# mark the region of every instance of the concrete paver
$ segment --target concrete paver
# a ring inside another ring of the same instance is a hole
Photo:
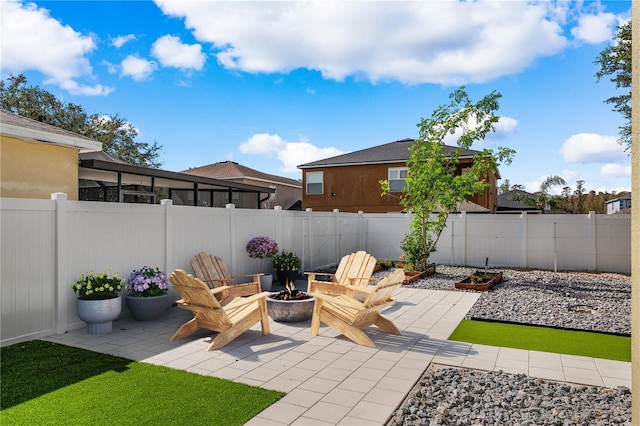
[[[479,297],[478,293],[411,289],[402,287],[396,294],[397,304],[383,313],[403,331],[401,336],[389,335],[373,327],[367,331],[378,348],[370,348],[357,345],[335,331],[323,325],[318,336],[309,335],[310,321],[290,324],[271,322],[271,334],[263,337],[258,324],[223,348],[208,353],[205,349],[210,344],[212,332],[202,330],[184,339],[168,341],[174,331],[191,317],[190,313],[175,307],[169,308],[161,320],[146,323],[124,318],[115,322],[112,333],[107,335],[89,335],[82,329],[48,337],[52,341],[175,368],[286,392],[286,396],[253,418],[247,425],[352,425],[383,424],[408,394],[430,363],[486,370],[502,370],[546,379],[614,387],[620,385],[631,386],[631,363],[472,344],[446,340]]]

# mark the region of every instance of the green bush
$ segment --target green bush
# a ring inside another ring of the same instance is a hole
[[[283,250],[271,257],[272,266],[275,270],[286,271],[296,271],[300,269],[302,264],[302,259],[298,255],[293,252],[289,252],[285,250]]]

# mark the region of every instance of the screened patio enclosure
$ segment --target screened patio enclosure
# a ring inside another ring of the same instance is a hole
[[[175,205],[183,205],[213,207],[224,207],[228,204],[233,204],[237,207],[259,209],[262,202],[269,198],[270,194],[276,191],[272,188],[186,174],[139,166],[135,166],[114,158],[103,152],[80,154],[79,179],[79,200],[86,201],[119,202],[132,203],[159,204],[161,199],[171,199]]]

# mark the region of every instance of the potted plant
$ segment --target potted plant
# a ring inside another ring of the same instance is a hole
[[[271,261],[272,265],[276,272],[277,279],[281,284],[285,284],[290,281],[295,282],[298,272],[302,265],[302,260],[296,253],[289,251],[283,250],[271,257]]]
[[[82,274],[70,287],[78,296],[76,304],[78,317],[83,321],[87,323],[87,332],[90,334],[104,334],[112,332],[112,321],[118,317],[121,311],[121,299],[120,294],[123,284],[123,279],[119,277],[117,273],[111,275],[107,271],[99,273],[95,273],[91,272]]]
[[[264,259],[272,257],[278,253],[278,246],[274,239],[267,236],[260,236],[250,239],[246,245],[246,250],[250,257],[260,259],[260,273],[263,273],[263,265]],[[262,291],[268,291],[271,289],[273,277],[272,274],[265,274],[260,277]]]
[[[164,312],[168,306],[168,280],[166,274],[156,267],[154,268],[145,266],[138,270],[134,270],[129,276],[126,282],[129,293],[125,298],[127,306],[130,312],[136,320],[143,321],[153,320],[159,318]]]

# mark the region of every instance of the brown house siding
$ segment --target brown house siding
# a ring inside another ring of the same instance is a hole
[[[343,212],[355,212],[378,213],[397,212],[403,210],[398,201],[401,193],[395,193],[391,196],[381,197],[381,187],[379,181],[388,179],[388,168],[406,167],[406,162],[396,163],[356,165],[310,168],[303,169],[303,209],[311,208],[315,211],[331,211],[336,208]],[[494,214],[497,208],[496,178],[493,174],[490,178],[491,187],[482,194],[470,198],[469,200],[487,208]],[[323,194],[310,194],[306,194],[306,173],[323,171]],[[470,161],[462,159],[458,170],[470,165]]]

